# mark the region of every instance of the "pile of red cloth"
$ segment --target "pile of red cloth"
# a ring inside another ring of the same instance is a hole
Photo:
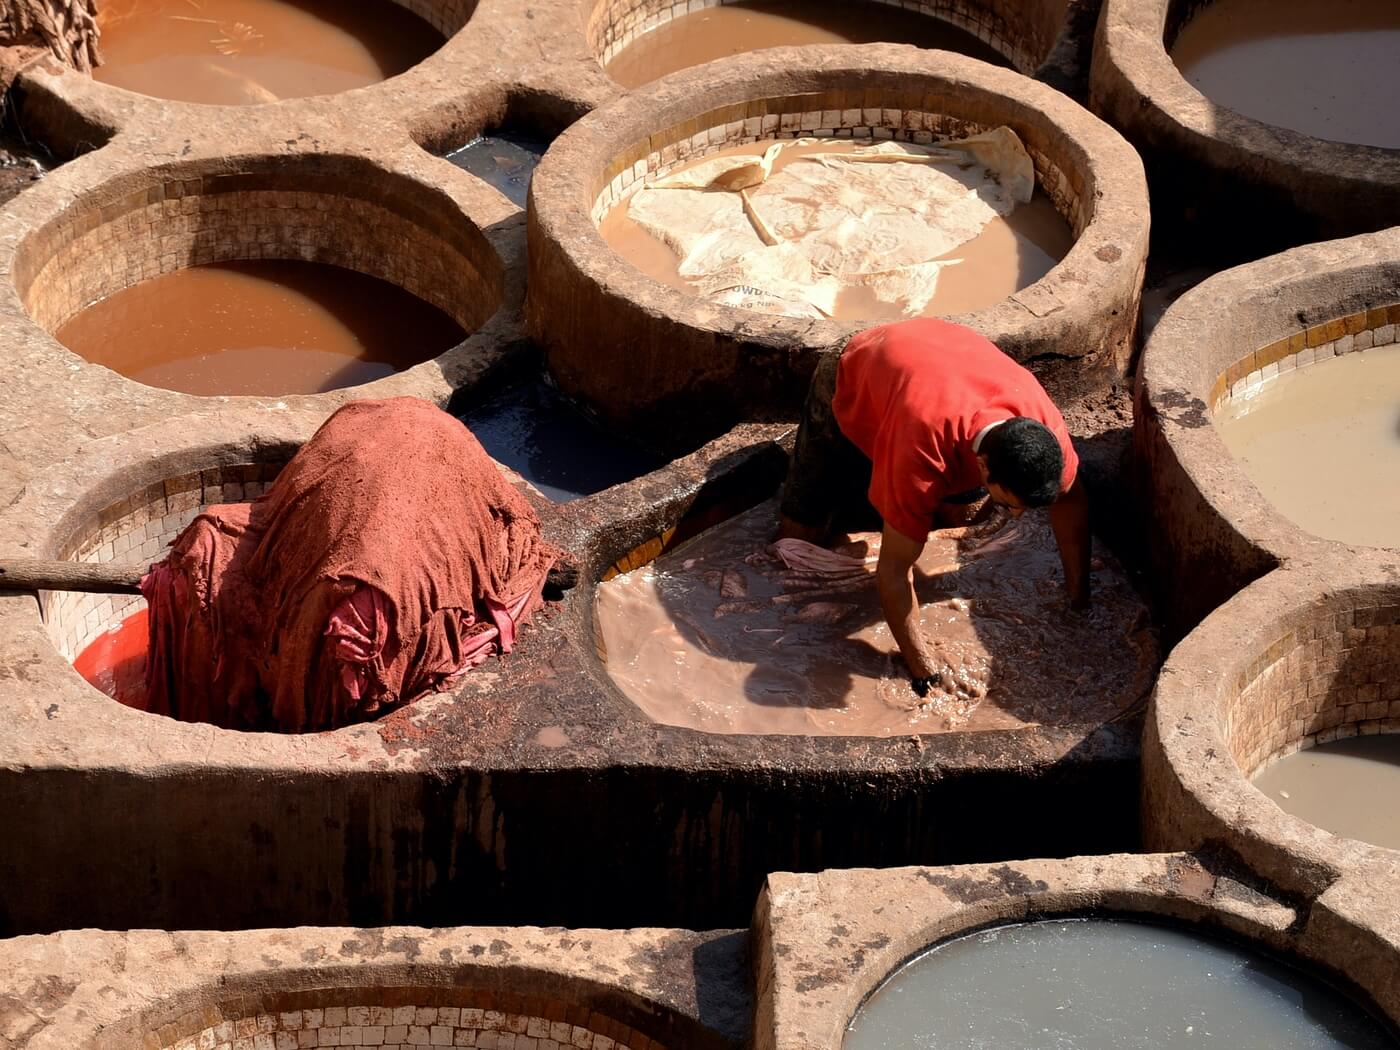
[[[541,539],[538,517],[462,423],[424,401],[399,398],[351,403],[332,415],[257,501],[208,507],[175,541],[166,560],[153,566],[140,585],[151,609],[146,708],[152,712],[234,728],[302,732],[334,728],[449,686],[495,652],[509,653],[519,628],[538,607],[547,572],[560,553]]]

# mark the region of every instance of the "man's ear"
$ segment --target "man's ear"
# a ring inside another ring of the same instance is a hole
[[[990,474],[987,457],[981,453],[976,456],[982,481],[984,485],[988,482]]]

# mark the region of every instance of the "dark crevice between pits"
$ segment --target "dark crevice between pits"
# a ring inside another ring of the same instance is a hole
[[[22,191],[75,155],[98,148],[108,141],[110,133],[94,128],[92,138],[73,154],[61,154],[30,131],[22,117],[21,89],[15,86],[8,95],[0,98],[0,207],[5,205]]]
[[[549,378],[537,349],[527,345],[511,356],[511,365],[499,369],[482,384],[454,393],[447,410],[469,428],[493,459],[518,474],[550,501],[564,503],[587,497],[655,471],[666,463],[658,451],[608,429],[585,407],[564,396]]]
[[[531,175],[553,139],[588,110],[581,103],[546,92],[519,90],[466,116],[437,127],[416,129],[412,134],[422,147],[492,186],[519,208],[526,207]]]

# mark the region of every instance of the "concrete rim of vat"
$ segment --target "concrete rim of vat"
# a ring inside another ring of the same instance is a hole
[[[317,1037],[328,1036],[324,1045],[386,1045],[392,1033],[416,1044],[474,1046],[485,1032],[508,1034],[522,1046],[613,1047],[619,1050],[734,1050],[747,1024],[741,934],[658,930],[578,930],[502,927],[357,929],[322,927],[235,932],[79,931],[6,940],[0,947],[0,1001],[7,1002],[8,1035],[31,1050],[80,1047],[86,1050],[189,1050],[197,1046],[315,1046]]]
[[[1178,637],[1238,590],[1282,561],[1320,551],[1348,549],[1343,543],[1310,535],[1287,519],[1263,497],[1212,426],[1212,413],[1224,398],[1266,382],[1279,373],[1392,337],[1400,316],[1400,233],[1399,229],[1302,247],[1214,275],[1177,301],[1163,316],[1143,351],[1135,394],[1134,426],[1135,472],[1149,515],[1150,546],[1169,627]],[[1189,588],[1168,584],[1191,580]]]
[[[187,144],[179,159],[158,163],[118,142],[63,167],[13,203],[6,213],[8,236],[0,251],[0,318],[12,322],[19,341],[33,348],[29,376],[96,403],[165,402],[175,414],[212,398],[149,387],[82,359],[49,334],[89,303],[147,278],[199,263],[257,258],[300,259],[338,264],[393,283],[450,314],[468,333],[466,339],[434,358],[369,384],[317,394],[253,398],[267,404],[321,404],[326,411],[352,397],[410,394],[443,404],[454,390],[475,381],[509,352],[523,289],[517,214],[486,185],[446,164],[428,179],[410,154],[382,161],[338,152],[295,156],[228,151],[228,143]]]
[[[1400,150],[1328,141],[1255,120],[1211,102],[1186,80],[1169,55],[1169,43],[1200,0],[1104,0],[1093,51],[1089,106],[1121,131],[1144,153],[1155,197],[1180,199],[1210,215],[1201,225],[1203,234],[1220,233],[1208,224],[1221,221],[1267,250],[1374,230],[1400,211]]]
[[[1043,279],[992,307],[956,317],[981,331],[1020,361],[1044,360],[1054,392],[1068,393],[1091,372],[1122,372],[1132,351],[1148,233],[1146,185],[1138,157],[1116,133],[1062,94],[1018,74],[954,54],[900,46],[782,48],[752,53],[674,74],[589,114],[556,140],[533,177],[528,220],[530,284],[526,312],[528,330],[546,348],[552,371],[565,389],[582,396],[611,419],[668,434],[688,415],[713,422],[795,410],[819,353],[842,344],[861,324],[779,318],[712,304],[653,280],[625,263],[602,238],[596,224],[602,201],[617,198],[648,163],[661,172],[680,162],[667,148],[686,141],[699,153],[742,141],[799,133],[800,113],[838,117],[859,107],[873,126],[909,131],[930,111],[949,117],[963,129],[1008,124],[1020,134],[1036,162],[1038,178],[1078,236],[1069,254]]]
[[[1034,853],[1127,849],[1136,836],[1139,722],[875,739],[720,736],[655,724],[620,694],[597,661],[592,625],[592,584],[616,561],[707,505],[746,507],[771,495],[786,466],[784,425],[740,428],[651,474],[585,499],[540,509],[547,537],[578,556],[583,585],[532,625],[508,659],[474,671],[456,692],[428,697],[370,722],[303,735],[245,733],[153,716],[121,706],[85,683],[64,658],[32,595],[0,596],[0,679],[6,698],[6,732],[0,735],[0,822],[11,830],[0,868],[7,883],[5,933],[28,933],[75,925],[115,929],[417,921],[446,926],[509,913],[575,925],[735,926],[767,871],[817,863],[901,863],[914,858],[985,855],[1008,837]],[[132,512],[166,502],[139,526],[157,545],[191,508],[195,472],[225,499],[224,484],[264,484],[266,480],[214,471],[282,460],[323,422],[324,410],[240,402],[166,418],[70,448],[62,470],[35,472],[0,510],[0,557],[61,556],[86,543],[102,559],[140,513],[101,513],[136,497]],[[994,827],[976,815],[969,801],[991,794],[1010,810]],[[598,850],[620,823],[630,829],[627,850]],[[202,872],[204,893],[181,892],[192,870]],[[286,881],[287,864],[315,874]]]
[[[1339,888],[1307,903],[1276,898],[1247,871],[1230,867],[1213,857],[1178,854],[1092,856],[933,868],[831,870],[811,875],[777,873],[769,877],[757,904],[753,926],[757,994],[753,1044],[756,1050],[840,1050],[848,1023],[871,992],[902,964],[935,943],[988,926],[1069,915],[1099,914],[1109,917],[1163,921],[1240,939],[1329,975],[1375,1007],[1393,1025],[1400,1021],[1400,990],[1392,979],[1400,959],[1400,925],[1379,902],[1396,899],[1395,883],[1369,888],[1369,899]]]
[[[1170,655],[1159,678],[1143,741],[1143,832],[1149,849],[1223,848],[1243,858],[1250,867],[1289,892],[1312,896],[1347,873],[1390,870],[1391,886],[1400,868],[1400,852],[1334,834],[1288,813],[1251,783],[1250,777],[1267,762],[1315,742],[1400,729],[1400,553],[1356,553],[1291,564],[1254,583],[1205,619]]]
[[[1077,98],[1082,96],[1092,35],[1093,5],[1069,0],[1034,0],[1030,3],[1005,0],[918,0],[912,5],[894,0],[869,0],[916,11],[972,33],[1006,58],[1017,71],[1049,84]],[[701,0],[700,4],[678,0],[594,0],[584,17],[584,31],[590,51],[604,68],[618,52],[650,30],[700,8],[719,5],[727,0]]]
[[[258,110],[279,113],[304,106],[323,106],[329,101],[354,107],[358,116],[365,108],[390,110],[401,104],[405,95],[436,84],[443,73],[474,51],[471,41],[459,42],[460,37],[469,37],[479,0],[389,0],[427,22],[443,39],[435,50],[405,71],[362,87],[327,95],[302,96],[248,106],[230,106],[174,100],[148,95],[96,80],[87,74],[69,68],[49,56],[25,66],[19,74],[17,89],[23,99],[23,107],[44,136],[65,151],[76,151],[84,141],[90,140],[94,129],[165,123],[173,113],[195,122],[224,121],[239,110]]]

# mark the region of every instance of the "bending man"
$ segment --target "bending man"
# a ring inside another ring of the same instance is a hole
[[[939,683],[945,663],[923,635],[912,572],[932,529],[966,523],[968,508],[985,494],[1015,515],[1046,506],[1061,557],[1071,607],[1088,606],[1090,543],[1086,494],[1077,476],[1078,461],[1060,412],[1033,375],[972,329],[935,319],[918,319],[870,329],[853,337],[843,352],[825,357],[814,374],[781,507],[780,537],[794,537],[825,545],[830,541],[837,512],[866,496],[884,521],[876,578],[884,614],[921,698]]]

